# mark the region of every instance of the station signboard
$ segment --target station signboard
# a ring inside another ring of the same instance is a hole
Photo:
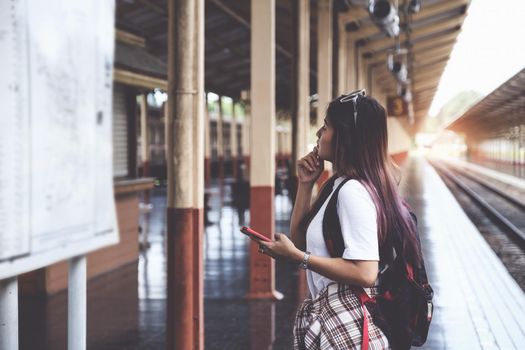
[[[408,114],[408,110],[406,101],[401,97],[399,96],[389,96],[387,99],[387,115],[393,117],[403,116],[407,116]]]
[[[0,100],[2,112],[0,118],[0,279],[11,277],[119,242],[113,191],[112,144],[112,86],[113,79],[115,2],[106,0],[78,1],[0,0]]]

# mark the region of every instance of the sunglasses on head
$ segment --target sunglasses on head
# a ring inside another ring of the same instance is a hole
[[[354,114],[354,125],[356,125],[357,117],[357,103],[359,96],[363,96],[362,97],[366,96],[366,89],[362,89],[346,94],[342,95],[343,97],[339,100],[341,103],[350,102],[350,100],[353,104]]]

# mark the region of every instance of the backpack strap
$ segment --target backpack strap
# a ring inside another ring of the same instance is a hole
[[[339,192],[343,185],[352,178],[345,178],[338,186],[330,198],[325,210],[322,224],[322,228],[324,239],[328,251],[331,257],[342,257],[345,248],[339,218],[337,211],[337,201]]]
[[[329,253],[332,257],[342,257],[345,248],[339,218],[337,211],[337,202],[339,192],[345,183],[349,181],[352,178],[346,178],[338,186],[330,198],[324,213],[323,222],[323,234],[325,243]],[[361,350],[368,350],[369,346],[369,331],[367,314],[368,314],[365,304],[365,302],[373,302],[376,300],[368,296],[364,289],[356,286],[355,291],[360,301],[362,309],[363,315],[362,341]]]
[[[375,302],[375,299],[370,297],[364,290],[363,288],[356,288],[361,305],[363,313],[363,320],[362,341],[361,350],[368,350],[369,346],[369,335],[368,331],[369,331],[368,327],[367,310],[365,304],[365,302]]]

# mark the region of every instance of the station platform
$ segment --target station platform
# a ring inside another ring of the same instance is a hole
[[[438,175],[420,154],[411,154],[403,168],[401,191],[417,214],[429,279],[435,291],[435,312],[428,340],[422,349],[525,349],[525,296],[465,214]],[[259,349],[292,350],[292,325],[296,310],[304,295],[298,288],[299,268],[285,261],[276,261],[276,289],[285,295],[279,302],[249,301],[244,298],[248,290],[248,248],[250,241],[238,232],[238,228],[249,221],[249,213],[239,213],[232,207],[230,187],[214,183],[210,190],[210,210],[207,217],[211,224],[206,229],[204,253],[205,265],[205,348],[234,350]],[[88,349],[163,349],[165,345],[166,294],[165,219],[165,189],[157,188],[152,193],[153,211],[141,219],[148,220],[150,249],[141,254],[139,262],[88,282]],[[20,349],[67,349],[67,294],[63,293],[39,300],[22,298],[20,302]],[[276,195],[276,232],[288,232],[291,203],[285,195]]]

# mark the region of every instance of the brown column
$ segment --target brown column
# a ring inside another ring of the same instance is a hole
[[[251,16],[252,20],[251,37],[251,141],[250,180],[251,189],[250,204],[250,225],[256,230],[262,233],[271,239],[274,239],[274,187],[275,165],[275,75],[275,0],[264,1],[251,0]],[[250,246],[250,285],[248,298],[281,300],[283,295],[275,290],[275,261],[268,256],[258,253],[258,246],[253,240]]]
[[[199,234],[197,230],[199,218],[195,213],[195,192],[200,183],[196,178],[195,169],[196,163],[204,157],[194,150],[196,131],[202,133],[202,122],[197,112],[197,100],[201,95],[199,79],[203,79],[196,72],[201,72],[203,43],[202,36],[202,9],[195,6],[203,6],[202,1],[172,0],[168,3],[168,111],[166,123],[167,133],[167,158],[168,180],[167,217],[167,313],[166,341],[167,349],[186,350],[201,347],[196,339],[200,339],[202,311],[201,290],[202,271],[199,262]]]

